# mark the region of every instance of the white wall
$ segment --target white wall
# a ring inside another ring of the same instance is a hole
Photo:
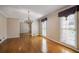
[[[12,18],[8,18],[7,21],[7,28],[8,38],[13,38],[20,37],[20,23],[18,19]]]
[[[33,21],[32,26],[32,36],[35,36],[39,34],[39,25],[38,21]]]
[[[50,15],[46,18],[48,19],[47,22],[47,37],[51,39],[54,39],[59,41],[59,30],[60,32],[59,26],[59,22],[58,13],[55,13]]]
[[[27,23],[21,22],[20,23],[20,33],[28,33],[29,32],[29,28]]]
[[[7,21],[6,17],[1,14],[0,15],[0,39],[1,39],[0,43],[2,43],[6,38],[7,40]]]

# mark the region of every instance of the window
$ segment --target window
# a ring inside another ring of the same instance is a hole
[[[60,21],[60,41],[67,44],[72,46],[76,48],[77,48],[77,21],[76,23],[77,19],[77,13],[75,12],[79,11],[79,6],[76,6],[72,7],[63,11],[58,13],[58,14]]]
[[[47,18],[45,18],[41,20],[42,26],[42,36],[46,36],[46,30],[47,22]]]
[[[77,47],[77,43],[76,40],[77,42],[77,37],[76,24],[76,14],[72,14],[66,17],[60,17],[60,33],[61,31],[60,38],[61,42],[63,42],[70,45],[74,47]]]
[[[42,35],[45,36],[46,36],[46,22],[48,21],[44,21],[43,23],[42,21]]]

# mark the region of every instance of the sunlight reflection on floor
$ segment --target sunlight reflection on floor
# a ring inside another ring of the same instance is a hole
[[[47,43],[46,39],[43,38],[42,41],[42,52],[45,53],[48,51],[47,47]]]

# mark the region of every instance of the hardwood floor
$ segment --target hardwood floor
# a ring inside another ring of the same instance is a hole
[[[74,53],[77,52],[73,50],[65,47],[54,42],[44,38],[40,36],[33,37],[29,35],[23,34],[22,34],[20,38],[8,39],[1,44],[0,45],[0,52],[5,53],[40,53],[44,52],[53,53]]]

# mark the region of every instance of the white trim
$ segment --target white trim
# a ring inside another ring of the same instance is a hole
[[[55,42],[60,44],[64,46],[72,49],[78,52],[79,52],[79,50],[78,49],[73,47],[61,42],[59,42],[56,40],[51,40],[52,39],[44,36],[43,37],[48,39]]]

